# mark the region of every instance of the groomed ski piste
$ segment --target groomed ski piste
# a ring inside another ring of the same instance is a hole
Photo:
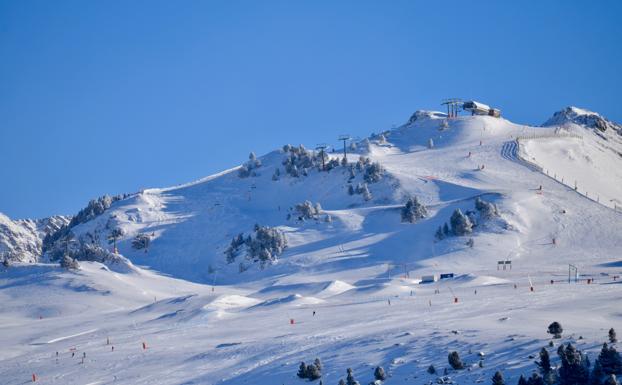
[[[361,143],[347,155],[349,162],[356,162],[361,155],[381,164],[385,171],[381,181],[369,184],[372,200],[347,193],[348,170],[340,166],[326,173],[311,169],[307,176],[271,178],[285,156],[280,149],[261,157],[258,175],[240,179],[237,168],[183,186],[147,190],[114,203],[104,214],[73,229],[77,235],[96,230],[113,221],[125,233],[118,242],[119,252],[130,260],[120,267],[81,261],[79,270],[66,270],[53,263],[16,264],[0,272],[0,368],[2,384],[23,384],[33,381],[43,384],[301,384],[309,382],[295,376],[301,361],[323,360],[322,384],[337,384],[350,367],[361,384],[371,383],[375,366],[383,366],[388,375],[385,384],[428,384],[443,376],[443,369],[456,384],[489,383],[494,371],[502,371],[508,385],[533,372],[538,351],[552,340],[546,329],[553,320],[563,324],[563,336],[549,349],[554,364],[558,364],[557,346],[570,341],[594,360],[610,328],[622,329],[622,216],[615,199],[622,196],[622,147],[617,137],[608,139],[581,125],[531,127],[488,116],[465,116],[449,119],[442,113],[420,112],[409,123]],[[277,262],[262,269],[254,263],[241,273],[237,263],[227,264],[224,253],[234,235],[251,232],[255,223],[281,228],[289,244]],[[472,210],[478,196],[497,205],[500,217],[479,223],[468,236],[435,237],[436,229],[448,221],[455,209]],[[332,221],[287,219],[289,208],[306,200],[319,203]],[[401,223],[400,210],[409,196],[415,196],[427,207],[428,216],[413,223]],[[138,233],[153,234],[148,251],[132,249],[131,240]],[[467,368],[452,371],[446,359],[450,351],[458,351]],[[421,276],[453,273],[454,277],[422,284]],[[569,283],[569,264],[577,267],[579,275]],[[432,363],[440,373],[433,375],[425,371]],[[498,261],[511,261],[511,267],[501,268]],[[341,157],[339,149],[329,157]]]

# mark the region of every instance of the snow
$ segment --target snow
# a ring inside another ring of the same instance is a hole
[[[545,328],[554,320],[563,323],[564,337],[555,344],[571,341],[594,358],[611,326],[622,330],[622,312],[614,305],[622,299],[622,285],[612,277],[622,274],[622,213],[607,206],[607,200],[621,197],[621,147],[615,138],[581,127],[570,127],[568,132],[580,133],[582,139],[560,136],[557,127],[530,127],[487,116],[453,118],[443,130],[444,114],[419,112],[414,120],[387,133],[385,144],[375,140],[361,153],[380,163],[388,172],[380,182],[368,184],[374,198],[366,203],[360,195],[347,195],[348,172],[340,167],[328,173],[312,170],[307,177],[293,178],[283,173],[277,182],[270,179],[284,156],[279,150],[263,156],[257,177],[239,178],[235,168],[182,186],[148,190],[113,204],[104,214],[73,229],[76,235],[105,229],[111,221],[126,233],[119,242],[120,253],[132,261],[122,270],[96,262],[81,262],[81,270],[67,271],[52,263],[18,264],[0,273],[0,364],[5,384],[23,384],[36,374],[42,384],[303,384],[296,376],[299,362],[322,358],[324,384],[336,384],[350,366],[361,383],[370,383],[375,366],[382,365],[390,376],[385,383],[426,383],[437,378],[425,372],[430,363],[440,370],[447,366],[447,352],[456,350],[472,369],[448,373],[458,384],[488,383],[495,370],[502,370],[508,384],[535,369],[531,355],[550,342]],[[254,223],[279,227],[287,236],[289,245],[276,264],[239,273],[237,264],[227,265],[223,253],[234,235],[251,231]],[[434,241],[434,233],[456,209],[473,210],[477,196],[497,204],[501,217],[479,224],[471,235]],[[287,219],[288,208],[307,200],[320,203],[334,221]],[[412,194],[428,207],[428,217],[411,224],[400,222],[400,208]],[[551,172],[590,187],[588,198],[551,177]],[[154,234],[148,251],[131,249],[132,238],[139,233]],[[420,276],[453,272],[456,277],[422,285]],[[568,263],[578,266],[581,282],[568,283]],[[497,261],[512,259],[512,269],[497,270]],[[485,353],[484,368],[477,367],[479,351]],[[349,154],[349,162],[357,161],[358,154]],[[515,139],[535,134],[539,139]],[[431,137],[436,147],[426,148]],[[600,202],[588,199],[598,193]],[[473,237],[473,248],[464,244]]]

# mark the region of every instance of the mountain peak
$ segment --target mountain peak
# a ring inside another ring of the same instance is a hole
[[[564,126],[569,124],[573,124],[595,129],[597,129],[602,132],[610,130],[616,131],[622,135],[622,127],[621,125],[609,120],[597,113],[581,108],[573,106],[569,106],[559,111],[558,111],[542,125],[543,127],[554,126]]]

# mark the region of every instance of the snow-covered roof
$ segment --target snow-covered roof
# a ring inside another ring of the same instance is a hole
[[[473,109],[473,108],[477,109],[486,110],[490,110],[491,107],[485,104],[475,101],[467,101],[464,103],[464,107],[465,106],[469,105],[469,107],[465,107],[465,109]]]

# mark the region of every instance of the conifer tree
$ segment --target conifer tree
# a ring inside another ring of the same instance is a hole
[[[554,339],[555,338],[557,339],[561,338],[563,332],[563,328],[559,322],[555,321],[548,326],[548,331],[547,329],[548,334],[552,334]]]
[[[379,366],[377,368],[376,366],[374,373],[374,377],[376,380],[383,381],[386,379],[386,375],[384,370],[383,367]]]
[[[448,354],[448,362],[453,369],[457,370],[464,369],[464,365],[460,358],[460,357],[457,351],[454,351]]]
[[[502,374],[500,371],[496,371],[492,378],[492,385],[505,385],[505,382]]]

